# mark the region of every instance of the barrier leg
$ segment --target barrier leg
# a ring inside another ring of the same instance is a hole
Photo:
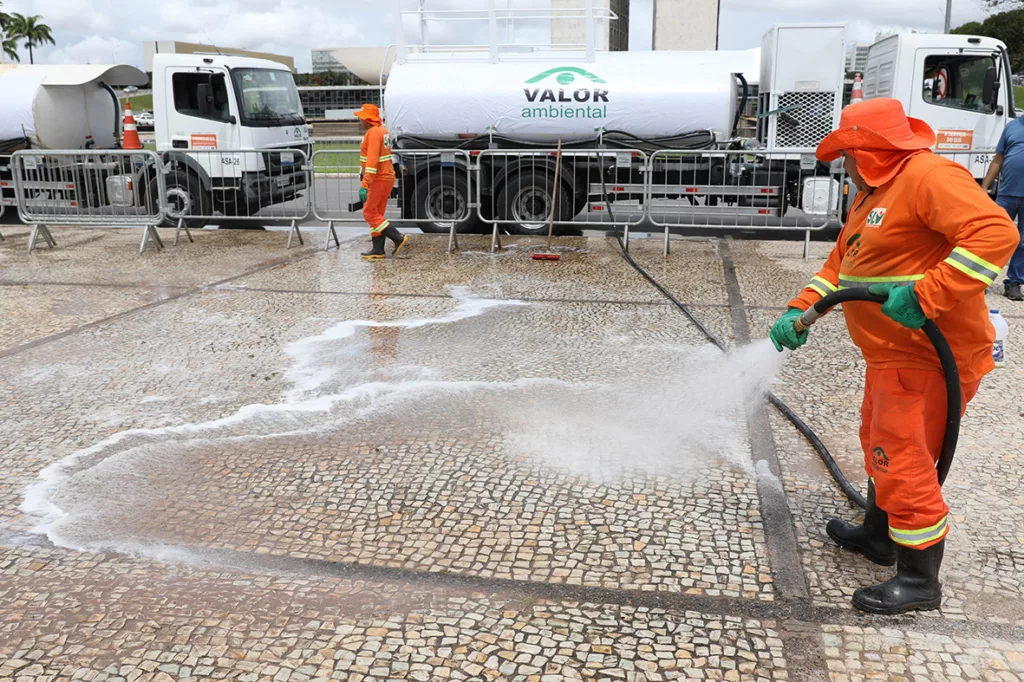
[[[449,255],[459,249],[457,235],[457,223],[453,222],[450,225],[449,238],[448,251]]]
[[[288,240],[287,244],[287,248],[291,248],[293,235],[298,238],[299,245],[304,245],[304,241],[300,230],[297,223],[297,220],[293,219],[291,222],[291,226]]]
[[[624,225],[624,237],[623,241],[626,253],[630,252],[629,251],[629,239],[630,231],[629,225]]]
[[[34,224],[29,239],[28,248],[28,252],[31,253],[35,250],[39,237],[41,237],[51,249],[56,246],[56,242],[49,231],[47,226],[42,224]]]
[[[670,248],[670,238],[669,227],[670,226],[666,225],[664,231],[664,252],[663,254],[666,259],[669,256]]]
[[[499,250],[503,248],[501,242],[499,232],[499,226],[496,222],[493,226],[491,247],[490,251],[492,254]]]
[[[152,238],[157,247],[158,251],[164,249],[164,245],[154,225],[147,225],[144,227],[139,250],[140,255],[144,253],[147,247],[150,238]]]
[[[809,231],[805,231],[805,235],[803,257],[804,261],[808,261],[809,257],[810,242],[811,232]]]
[[[188,239],[190,243],[194,243],[191,233],[189,229],[185,223],[183,217],[179,217],[176,228],[174,245],[177,246],[179,242],[179,239],[181,231],[184,230]]]
[[[6,241],[5,240],[1,232],[0,235],[0,242]]]
[[[340,249],[340,242],[334,226],[334,221],[328,221],[328,229],[326,241],[324,249],[326,252],[330,249],[332,238],[336,247]]]

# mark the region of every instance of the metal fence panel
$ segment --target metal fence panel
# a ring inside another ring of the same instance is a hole
[[[446,232],[453,234],[455,229],[471,217],[472,204],[470,154],[463,150],[394,150],[392,154],[397,178],[384,214],[388,219],[415,223],[426,232]],[[363,207],[359,200],[360,178],[360,151],[358,147],[332,149],[319,149],[312,155],[314,172],[312,210],[317,219],[328,223],[328,247],[335,237],[334,224],[364,224]]]
[[[168,151],[163,154],[165,185],[164,201],[167,219],[188,234],[188,228],[199,227],[211,222],[250,222],[289,221],[291,225],[288,242],[290,248],[293,236],[304,243],[297,225],[307,219],[311,211],[312,168],[306,147],[251,150],[208,150]]]
[[[828,164],[819,163],[812,154],[789,154],[739,150],[732,151],[704,150],[673,151],[660,150],[651,154],[646,205],[647,214],[654,225],[667,228],[677,227],[775,229],[814,231],[836,224],[842,214],[845,180],[843,175],[834,173]]]
[[[546,234],[550,225],[584,227],[610,224],[608,205],[612,205],[615,225],[638,226],[645,218],[646,177],[649,156],[637,149],[562,149],[551,148],[522,150],[483,150],[477,158],[478,178],[476,185],[477,215],[483,223],[506,226],[509,231],[520,234]]]
[[[57,225],[143,226],[141,252],[151,237],[161,249],[162,245],[154,228],[164,219],[162,197],[164,188],[159,159],[154,152],[141,150],[65,151],[43,150],[20,150],[11,156],[11,169],[14,186],[14,200],[22,222],[34,226],[29,241],[29,250],[33,251],[40,236],[51,247],[57,245],[47,226]]]

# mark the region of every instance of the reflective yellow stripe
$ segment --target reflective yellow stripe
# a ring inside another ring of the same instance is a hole
[[[360,156],[359,159],[361,162],[365,162],[367,159],[367,157],[365,156]]]
[[[811,282],[804,288],[809,288],[815,291],[824,297],[830,293],[838,290],[838,288],[830,282],[824,278],[817,275],[813,277]]]
[[[376,174],[377,173],[377,169],[375,168],[369,168],[369,167],[365,169],[365,172],[370,173]]]
[[[381,156],[379,157],[379,161],[392,161],[392,157],[391,155],[387,155],[385,156]]]
[[[961,247],[956,247],[950,255],[944,262],[950,265],[964,273],[989,285],[993,284],[1002,269]]]
[[[391,224],[386,219],[383,223],[376,227],[371,228],[371,234],[377,235],[384,231]]]
[[[932,542],[945,536],[948,531],[947,517],[943,517],[937,524],[927,528],[916,530],[909,530],[899,529],[889,526],[890,537],[897,543],[904,546],[913,547]]]
[[[926,275],[922,274],[892,276],[870,277],[861,277],[839,274],[839,289],[843,289],[858,288],[865,289],[876,283],[890,283],[898,285],[908,285],[924,279]]]

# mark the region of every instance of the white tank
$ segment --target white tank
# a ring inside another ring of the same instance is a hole
[[[84,149],[91,138],[96,148],[112,148],[118,140],[120,107],[103,83],[112,87],[129,85],[142,86],[148,82],[145,73],[131,66],[85,65],[0,65],[0,143],[27,138],[35,149]]]
[[[598,52],[594,62],[532,60],[496,63],[462,60],[456,55],[443,61],[436,57],[419,60],[413,54],[405,64],[394,64],[388,78],[384,100],[388,128],[394,136],[415,135],[437,138],[482,135],[492,128],[496,134],[538,141],[577,140],[595,137],[595,129],[624,131],[641,137],[665,137],[706,130],[730,135],[738,102],[736,80],[731,74],[735,59],[723,60],[720,53],[708,52]]]

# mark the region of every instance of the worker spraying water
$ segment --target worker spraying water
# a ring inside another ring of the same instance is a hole
[[[870,484],[863,526],[833,518],[825,529],[834,542],[883,566],[898,565],[895,578],[855,591],[853,606],[870,613],[890,614],[939,608],[942,599],[938,575],[943,556],[949,508],[943,499],[936,467],[946,422],[946,392],[943,372],[929,338],[920,330],[931,319],[948,341],[960,379],[960,405],[965,406],[977,392],[982,377],[994,368],[992,353],[993,334],[984,295],[1014,251],[1020,238],[1016,228],[963,167],[931,153],[936,135],[925,122],[907,117],[899,101],[880,98],[853,105],[843,111],[840,127],[820,142],[816,157],[828,163],[842,157],[847,172],[859,191],[839,238],[825,264],[774,325],[770,335],[777,349],[796,349],[808,341],[808,329],[799,321],[805,310],[839,289],[866,289],[884,304],[848,302],[843,311],[853,342],[862,350],[867,366],[860,437]]]

